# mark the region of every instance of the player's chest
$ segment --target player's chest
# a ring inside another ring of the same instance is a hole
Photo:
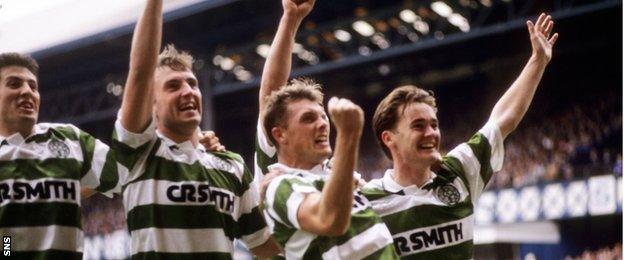
[[[83,156],[81,146],[78,141],[68,140],[63,140],[55,138],[50,138],[52,139],[37,141],[39,142],[32,141],[14,145],[5,143],[0,146],[0,161],[26,159],[34,159],[38,160],[55,159],[74,159],[79,161],[83,161]]]
[[[79,143],[54,139],[44,141],[23,143],[19,145],[4,144],[0,148],[0,204],[4,205],[11,202],[18,203],[49,202],[58,202],[79,203],[80,181],[83,170],[83,157]]]
[[[452,208],[469,199],[469,190],[458,177],[452,181],[439,181],[436,179],[431,183],[425,186],[421,189],[414,187],[403,190],[404,196],[396,197],[397,203],[408,202],[426,205],[432,205]]]
[[[53,139],[37,142],[29,142],[18,145],[5,144],[0,147],[0,175],[4,180],[9,178],[16,179],[58,178],[73,179],[79,179],[83,168],[83,154],[79,141]]]
[[[353,203],[351,213],[354,214],[366,210],[372,206],[371,202],[363,195],[360,189],[355,188],[355,183],[354,186],[350,188],[353,189]],[[315,188],[321,193],[330,175],[324,176],[316,176],[310,177],[308,174],[308,178],[311,184],[315,186]]]

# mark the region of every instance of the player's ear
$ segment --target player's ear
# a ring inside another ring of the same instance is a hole
[[[276,127],[278,126],[271,128],[271,134],[273,138],[279,145],[286,144],[287,142],[287,135],[284,130],[280,127]]]
[[[384,144],[388,147],[391,147],[393,144],[394,146],[394,134],[390,131],[386,130],[381,133],[381,139]]]

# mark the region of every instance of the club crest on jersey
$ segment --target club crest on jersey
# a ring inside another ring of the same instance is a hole
[[[212,162],[213,162],[215,168],[225,171],[233,171],[232,166],[230,163],[220,158],[215,156]]]
[[[437,198],[442,202],[450,206],[454,205],[459,202],[461,197],[459,192],[457,188],[450,184],[446,184],[437,188],[436,194]]]
[[[70,151],[68,145],[61,141],[57,140],[51,140],[48,144],[48,150],[56,157],[62,158],[66,158],[68,156]]]

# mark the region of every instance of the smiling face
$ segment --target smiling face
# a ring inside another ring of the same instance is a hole
[[[168,66],[161,66],[156,69],[155,78],[156,89],[155,93],[154,108],[158,128],[183,136],[191,136],[197,128],[201,120],[202,110],[202,97],[198,86],[198,82],[192,71],[188,70],[174,70]]]
[[[287,125],[284,127],[277,127],[273,128],[274,139],[279,143],[279,149],[285,154],[296,157],[295,161],[299,162],[308,167],[312,167],[321,163],[329,157],[332,151],[329,140],[330,127],[328,118],[323,107],[319,104],[308,99],[299,99],[288,103],[287,110]]]
[[[394,129],[384,131],[382,134],[382,139],[392,153],[392,157],[407,162],[424,163],[427,167],[437,162],[440,158],[439,148],[441,137],[440,131],[438,127],[438,121],[435,110],[429,105],[419,102],[414,102],[398,108],[397,114],[399,119]]]
[[[19,66],[8,66],[0,69],[0,111],[3,135],[7,135],[16,132],[20,132],[23,134],[30,134],[34,125],[37,121],[40,103],[40,95],[38,89],[38,84],[36,76],[27,68]]]

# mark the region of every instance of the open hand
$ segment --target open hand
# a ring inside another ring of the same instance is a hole
[[[531,43],[532,47],[532,55],[535,57],[548,62],[552,59],[552,48],[556,42],[558,38],[558,33],[553,34],[555,35],[550,36],[554,25],[551,16],[544,13],[542,13],[538,18],[535,24],[530,20],[526,22],[530,36]]]

